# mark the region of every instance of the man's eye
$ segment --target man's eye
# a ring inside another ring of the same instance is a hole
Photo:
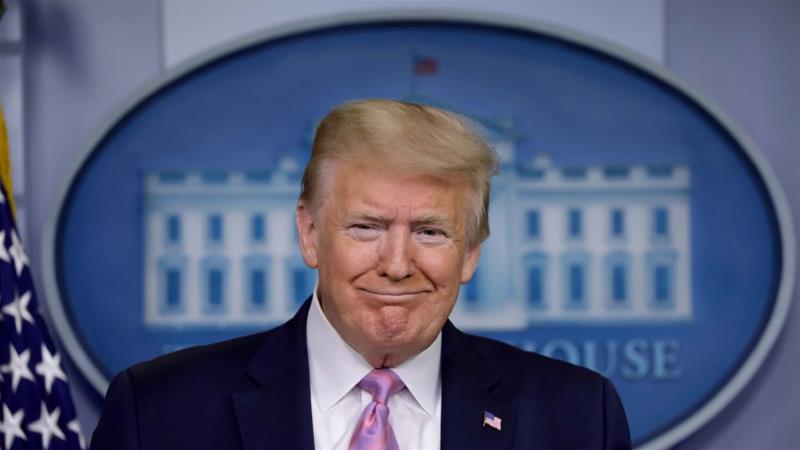
[[[423,229],[419,231],[424,235],[428,236],[432,236],[443,235],[443,234],[444,233],[439,230],[427,228],[428,229]]]
[[[360,240],[371,240],[377,238],[380,234],[381,230],[375,226],[370,224],[352,224],[348,229],[348,234],[354,238]]]
[[[418,229],[417,234],[422,242],[432,244],[438,243],[443,241],[447,238],[447,234],[443,231],[439,229],[431,228],[423,228],[419,230]]]

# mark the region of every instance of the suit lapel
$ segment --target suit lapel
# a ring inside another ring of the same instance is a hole
[[[291,320],[270,333],[247,367],[247,372],[254,382],[254,389],[233,395],[233,401],[244,450],[294,449],[301,450],[314,450],[313,429],[310,406],[310,388],[306,339],[306,320],[310,303],[308,299]],[[448,321],[443,330],[441,375],[442,379],[442,403],[441,450],[460,450],[466,448],[501,450],[511,449],[516,407],[511,387],[503,384],[495,367],[480,352],[473,342]],[[483,425],[484,411],[502,419],[501,431]]]
[[[442,401],[441,450],[455,450],[469,448],[498,450],[511,449],[516,407],[511,387],[503,384],[495,367],[480,352],[473,342],[448,321],[443,330],[441,377],[442,381]],[[483,426],[484,412],[488,412],[501,419],[501,431],[487,426]]]
[[[308,299],[291,321],[271,331],[248,365],[247,372],[256,386],[251,390],[234,395],[233,401],[244,450],[292,449],[305,450],[314,450],[313,429],[310,406],[310,391],[306,336],[306,319],[310,303]]]

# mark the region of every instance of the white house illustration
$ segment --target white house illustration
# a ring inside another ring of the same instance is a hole
[[[299,253],[294,223],[294,207],[299,194],[300,168],[293,160],[285,159],[272,171],[186,173],[182,172],[147,173],[144,177],[144,324],[156,326],[208,326],[221,327],[265,324],[286,320],[312,291],[316,277],[315,273],[306,267]]]
[[[536,322],[618,323],[622,322],[685,321],[692,319],[690,248],[690,169],[682,165],[626,165],[556,166],[544,155],[527,162],[517,160],[513,122],[478,120],[501,159],[501,172],[493,181],[490,213],[491,235],[482,248],[481,261],[473,280],[462,288],[452,319],[466,329],[523,329]],[[162,327],[235,327],[273,324],[289,318],[313,289],[316,277],[300,257],[294,223],[294,206],[299,193],[301,169],[293,159],[283,159],[274,170],[238,172],[148,172],[143,175],[144,289],[144,325]]]

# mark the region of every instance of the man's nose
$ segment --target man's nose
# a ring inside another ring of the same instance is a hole
[[[401,280],[412,275],[416,271],[410,232],[399,228],[391,229],[386,233],[384,241],[381,246],[379,258],[379,275],[388,277],[393,280]]]

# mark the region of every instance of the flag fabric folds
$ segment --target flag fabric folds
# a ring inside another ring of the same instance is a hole
[[[59,354],[46,328],[34,289],[28,259],[22,246],[9,203],[10,198],[4,184],[0,183],[0,432],[0,450],[75,450],[84,448],[84,444]]]

